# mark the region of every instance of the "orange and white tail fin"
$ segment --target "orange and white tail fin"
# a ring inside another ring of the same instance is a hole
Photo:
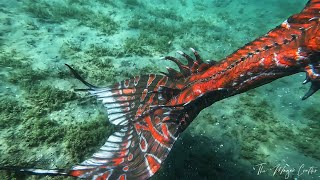
[[[146,179],[152,176],[160,167],[161,163],[165,160],[180,132],[178,123],[180,118],[184,118],[184,111],[182,106],[165,106],[172,96],[169,95],[177,93],[178,89],[173,89],[168,86],[170,84],[167,76],[151,74],[143,76],[139,76],[116,83],[113,87],[100,88],[92,85],[84,80],[74,69],[67,65],[76,77],[86,85],[89,89],[81,89],[88,91],[91,95],[95,96],[100,100],[106,108],[110,122],[115,125],[119,126],[120,130],[109,137],[106,143],[95,153],[91,157],[80,164],[73,167],[67,174],[73,176],[82,178],[103,179]]]

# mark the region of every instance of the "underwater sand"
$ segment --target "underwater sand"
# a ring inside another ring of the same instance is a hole
[[[43,168],[69,168],[73,165],[81,162],[99,148],[115,128],[109,124],[101,104],[82,93],[74,92],[73,88],[85,88],[82,84],[73,78],[63,63],[68,63],[78,70],[91,83],[106,86],[123,79],[135,75],[165,71],[166,66],[177,68],[172,64],[159,58],[170,54],[179,57],[175,52],[179,50],[190,53],[189,47],[197,49],[204,59],[221,59],[252,40],[264,34],[304,7],[307,0],[263,0],[259,1],[247,0],[213,0],[209,1],[191,0],[168,1],[164,0],[149,1],[129,0],[118,1],[102,0],[89,1],[81,0],[52,1],[14,0],[8,1],[0,0],[0,166],[21,166]],[[318,172],[311,174],[304,174],[297,179],[320,179],[320,120],[320,96],[318,92],[306,101],[301,101],[301,97],[307,92],[309,85],[302,85],[305,75],[302,73],[281,79],[264,86],[219,102],[202,111],[190,126],[181,136],[159,172],[151,178],[156,180],[169,179],[285,179],[287,174],[274,173],[274,167],[279,165],[288,169],[297,169],[288,175],[289,180],[297,177],[298,170],[303,164],[305,169],[313,166],[318,168]],[[0,179],[73,179],[60,177],[43,177],[24,175],[0,171]],[[264,163],[267,172],[257,175],[258,165]]]

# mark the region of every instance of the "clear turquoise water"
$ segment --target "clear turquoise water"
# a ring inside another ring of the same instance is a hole
[[[177,56],[176,49],[188,52],[190,47],[196,48],[205,59],[221,59],[252,40],[264,34],[304,7],[307,0],[268,0],[254,1],[250,0],[224,1],[219,0],[205,1],[188,0],[170,1],[154,1],[130,0],[116,1],[100,0],[92,1],[76,0],[8,1],[0,0],[0,166],[9,165],[43,168],[68,168],[84,160],[99,148],[114,129],[108,122],[101,104],[81,93],[75,93],[72,89],[84,87],[73,78],[63,63],[68,63],[77,69],[92,83],[105,86],[134,75],[164,71],[166,66],[177,68],[173,64],[159,60],[162,56],[169,55]],[[306,101],[300,100],[309,87],[300,85],[304,78],[304,74],[296,74],[248,92],[219,102],[204,110],[181,136],[159,172],[151,179],[285,179],[287,174],[273,171],[278,166],[296,170],[288,174],[290,179],[316,179],[320,176],[319,172],[304,174],[298,177],[299,169],[303,164],[306,170],[312,166],[320,169],[319,132],[320,127],[319,92]],[[39,177],[0,172],[0,179],[36,179]],[[258,166],[261,162],[268,171],[258,175]]]

